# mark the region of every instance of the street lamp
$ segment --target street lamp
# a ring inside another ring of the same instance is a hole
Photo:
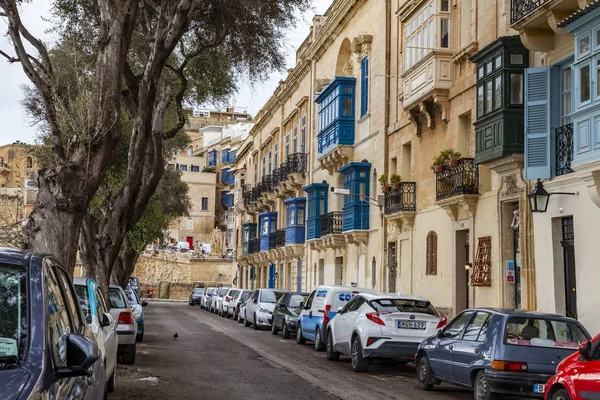
[[[538,179],[532,191],[528,195],[529,203],[531,212],[536,213],[545,213],[548,207],[549,199],[551,195],[576,195],[579,193],[560,192],[552,193],[548,193],[545,189],[540,179]]]
[[[340,195],[345,196],[356,195],[360,196],[363,200],[366,200],[372,202],[374,202],[370,204],[378,206],[380,209],[384,206],[383,205],[382,199],[376,199],[357,193],[351,193],[350,189],[346,189],[334,188],[332,186],[331,191],[336,195]]]

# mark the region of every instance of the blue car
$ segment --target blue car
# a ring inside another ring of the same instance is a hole
[[[577,350],[580,344],[592,338],[580,323],[576,320],[558,315],[517,310],[484,308],[465,310],[453,319],[445,328],[438,331],[436,335],[425,340],[419,345],[416,356],[419,385],[423,390],[431,390],[434,385],[446,382],[473,389],[475,399],[494,399],[501,395],[507,395],[543,398],[546,382],[553,376],[560,361]]]
[[[136,342],[142,342],[144,338],[144,313],[143,308],[147,306],[149,302],[141,301],[136,291],[128,284],[125,290],[128,296],[129,301],[133,310],[134,317],[136,320],[138,327],[136,338]]]

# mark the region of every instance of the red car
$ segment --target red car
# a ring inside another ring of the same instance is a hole
[[[574,353],[567,357],[558,365],[556,374],[547,382],[545,389],[545,400],[559,400],[600,399],[600,334],[590,342],[586,342],[582,343],[578,352]]]

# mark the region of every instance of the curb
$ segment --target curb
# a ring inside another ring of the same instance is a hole
[[[155,302],[164,302],[183,303],[187,303],[188,301],[189,300],[179,299],[174,299],[146,298],[141,298],[142,301]]]

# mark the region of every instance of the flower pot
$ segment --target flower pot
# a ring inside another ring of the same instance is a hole
[[[447,163],[448,166],[452,168],[456,167],[458,164],[458,160],[448,160]]]
[[[433,165],[433,169],[435,174],[443,172],[443,165]]]
[[[400,184],[399,182],[397,183],[392,183],[392,187],[394,190],[398,190],[400,188]]]
[[[382,189],[383,193],[385,193],[389,192],[389,186],[385,185],[381,187],[383,188]]]

